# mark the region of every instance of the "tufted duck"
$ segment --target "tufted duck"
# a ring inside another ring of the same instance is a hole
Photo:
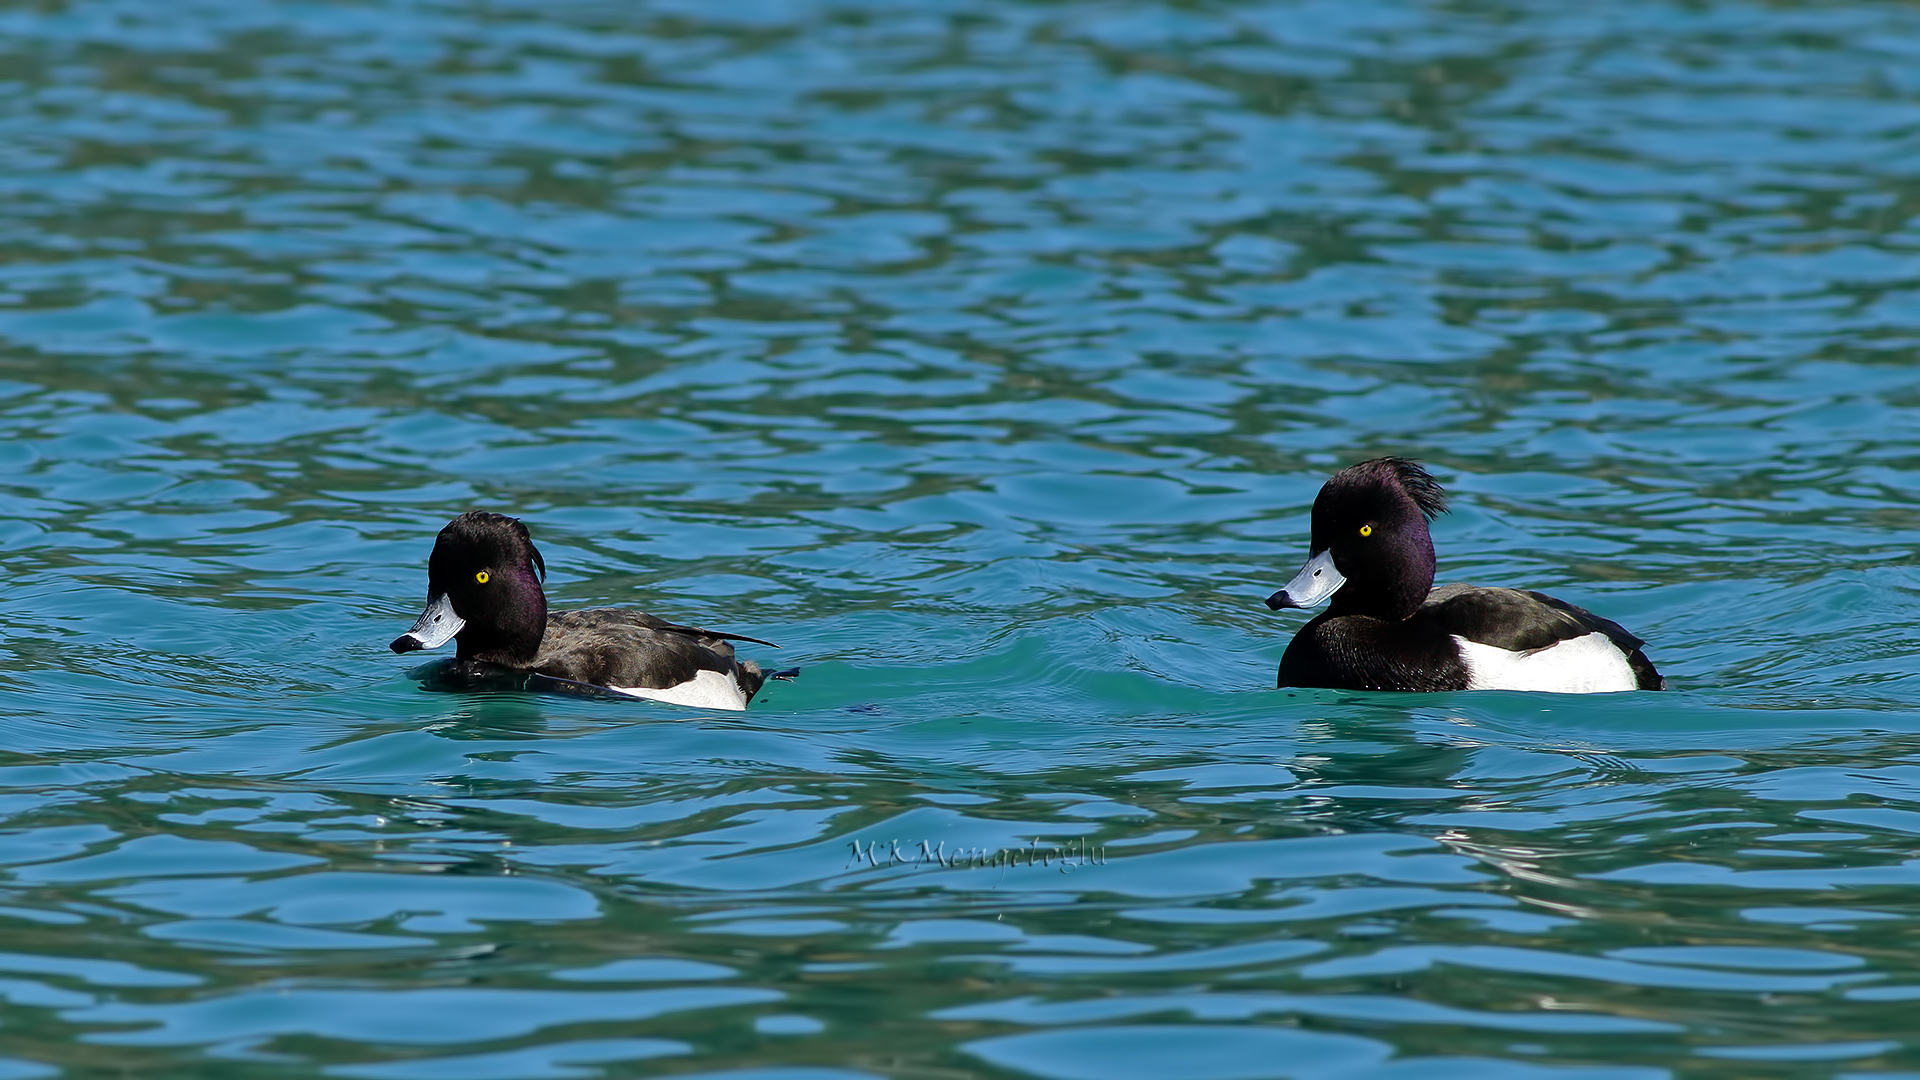
[[[1458,584],[1433,588],[1436,560],[1427,522],[1445,510],[1445,495],[1437,482],[1415,461],[1388,457],[1363,462],[1336,473],[1321,489],[1311,509],[1311,558],[1287,586],[1267,599],[1269,608],[1307,608],[1331,599],[1328,610],[1304,624],[1287,648],[1278,671],[1279,686],[1418,691],[1497,689],[1579,693],[1664,689],[1666,683],[1642,651],[1643,642],[1614,622],[1538,592]]]
[[[548,613],[542,586],[545,564],[522,521],[498,514],[473,510],[454,519],[439,533],[429,561],[429,597],[425,611],[410,630],[390,644],[396,654],[434,648],[456,639],[458,663],[476,673],[504,669],[673,704],[742,711],[769,676],[756,663],[736,659],[731,640],[772,645],[759,639],[676,625],[632,609],[592,609]]]

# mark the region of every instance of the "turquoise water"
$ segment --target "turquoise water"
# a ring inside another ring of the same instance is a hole
[[[0,6],[0,998],[0,1077],[337,1077],[373,1080],[613,1077],[1433,1078],[1882,1077],[1920,1074],[1920,681],[1920,363],[1920,10],[1894,3],[1002,3],[54,2]],[[1435,529],[1443,579],[1544,588],[1633,628],[1677,692],[1583,698],[1492,693],[1412,697],[1271,689],[1297,616],[1262,606],[1305,556],[1307,505],[1334,468],[1387,451],[1426,459],[1456,498]],[[434,531],[471,506],[522,515],[544,551],[559,604],[619,603],[780,642],[748,655],[805,670],[735,715],[537,695],[426,692],[385,646],[417,615]]]

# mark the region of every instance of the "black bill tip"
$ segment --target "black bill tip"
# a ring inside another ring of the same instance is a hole
[[[423,643],[410,633],[393,640],[389,647],[395,654],[402,654],[423,649]]]
[[[1303,606],[1293,601],[1286,589],[1282,589],[1272,594],[1266,601],[1266,605],[1273,610],[1280,610],[1288,608],[1297,608]]]

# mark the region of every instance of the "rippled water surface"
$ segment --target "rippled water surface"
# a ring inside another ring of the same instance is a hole
[[[1920,9],[1898,3],[901,3],[852,0],[225,3],[50,0],[0,5],[0,998],[0,1078],[169,1076],[491,1080],[715,1073],[752,1077],[1393,1078],[1879,1077],[1920,1074],[1920,681],[1920,441]],[[1331,470],[1389,451],[1426,459],[1456,499],[1435,529],[1443,579],[1551,589],[1642,634],[1675,693],[1367,695],[1270,688],[1298,616],[1261,605],[1306,555],[1307,505]],[[617,603],[780,642],[748,653],[805,670],[737,715],[519,693],[429,692],[385,646],[418,613],[434,531],[472,506],[529,522],[562,605]]]

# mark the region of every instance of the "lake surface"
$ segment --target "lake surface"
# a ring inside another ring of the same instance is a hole
[[[739,1078],[1727,1078],[1920,1076],[1920,502],[1920,9],[1898,3],[910,3],[851,0],[227,3],[53,0],[0,6],[0,998],[0,1078],[157,1076],[492,1080],[718,1074]],[[1425,459],[1455,496],[1435,530],[1443,579],[1546,589],[1634,629],[1674,693],[1422,696],[1273,690],[1274,667],[1302,617],[1262,606],[1306,556],[1307,507],[1328,473],[1382,452]],[[805,670],[736,715],[533,694],[428,692],[385,647],[418,614],[434,532],[474,506],[522,516],[544,552],[557,605],[624,604],[781,643],[744,654]]]

